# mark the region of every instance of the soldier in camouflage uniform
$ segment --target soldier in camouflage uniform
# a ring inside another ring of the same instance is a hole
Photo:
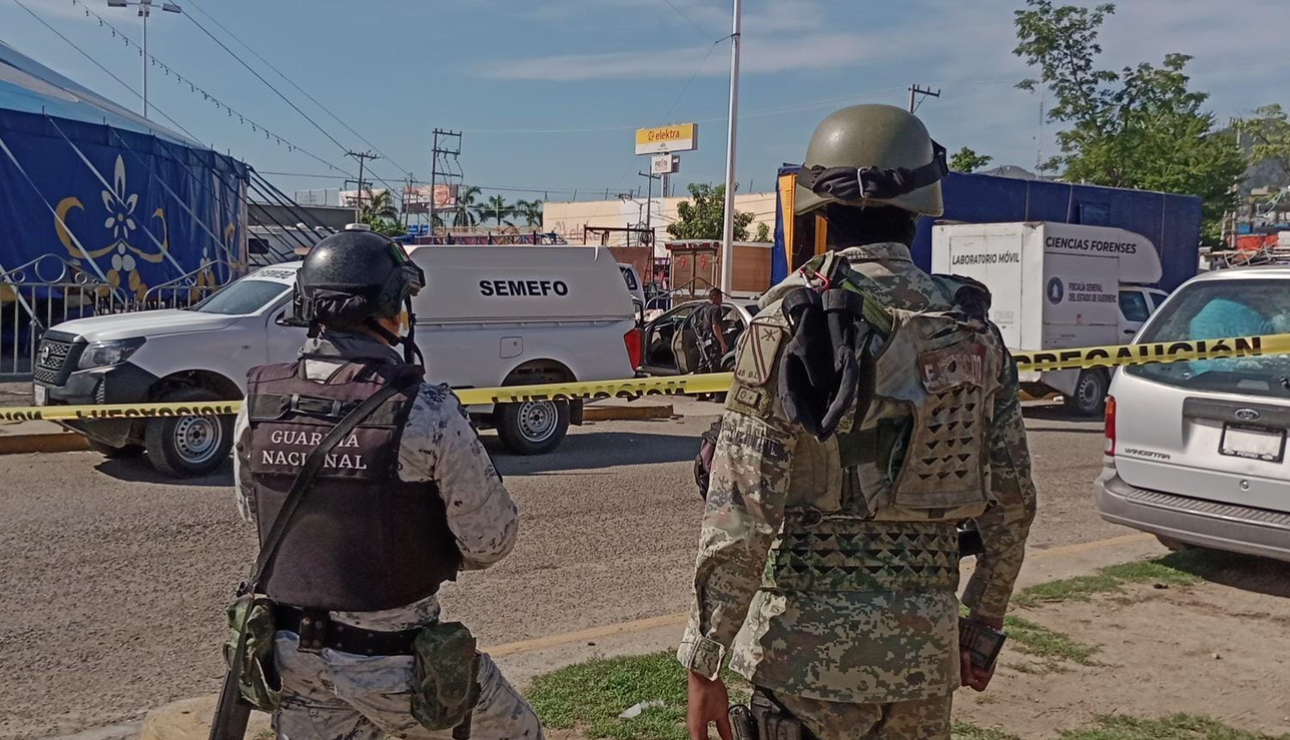
[[[338,446],[312,488],[342,485],[347,476],[385,462],[374,482],[345,490],[340,499],[358,497],[359,514],[330,512],[325,490],[310,490],[301,508],[309,512],[288,536],[274,570],[275,577],[303,569],[305,589],[329,580],[357,589],[386,573],[395,589],[444,567],[447,578],[454,579],[458,570],[484,570],[508,556],[517,537],[518,511],[457,397],[447,386],[422,381],[411,396],[405,421],[395,437],[398,452],[368,448],[364,431]],[[370,303],[400,259],[403,248],[376,234],[350,230],[324,240],[312,250],[296,280],[330,282],[331,292],[313,308],[322,333],[306,342],[297,365],[256,368],[247,403],[235,424],[237,506],[243,518],[255,523],[266,494],[265,476],[273,473],[293,475],[317,439],[282,429],[258,436],[253,410],[265,375],[292,375],[292,383],[308,382],[322,395],[346,384],[412,371],[390,344],[411,342],[398,334],[407,328],[410,313],[399,313],[398,300],[384,313],[370,311]],[[412,602],[374,610],[323,610],[331,625],[324,640],[307,646],[296,628],[284,628],[279,614],[274,656],[281,679],[281,702],[273,717],[278,737],[290,740],[380,740],[386,735],[417,740],[453,737],[453,730],[428,731],[414,717],[411,709],[414,661],[411,649],[346,651],[342,641],[363,633],[388,646],[441,619],[435,579]],[[469,735],[478,740],[541,740],[543,732],[535,713],[485,653],[478,662],[478,694]],[[400,497],[434,497],[431,521],[391,522],[423,510],[416,507],[381,514],[381,504],[398,506]],[[369,515],[379,520],[375,528],[387,542],[371,542],[369,550],[341,530]],[[292,535],[307,539],[323,531],[322,549],[291,564]],[[437,563],[425,556],[424,543],[440,539],[452,563]],[[347,572],[342,558],[325,556],[339,545],[357,545]],[[330,536],[317,522],[331,519]],[[371,395],[371,382],[354,396]],[[396,493],[385,498],[374,488]],[[413,554],[399,561],[398,551]]]
[[[809,739],[950,738],[951,693],[961,685],[984,691],[992,673],[974,667],[959,643],[958,556],[954,521],[874,516],[871,487],[891,484],[883,457],[875,462],[854,407],[824,442],[790,420],[778,389],[781,361],[793,329],[780,300],[787,292],[813,282],[799,273],[771,291],[739,345],[736,371],[713,464],[696,566],[692,615],[677,657],[690,672],[688,726],[693,740],[706,740],[710,722],[729,740],[728,697],[718,674],[728,654],[730,667],[754,684],[755,696],[800,721]],[[798,188],[796,213],[825,212],[832,260],[844,260],[872,297],[891,308],[918,312],[951,310],[953,301],[943,284],[914,266],[910,253],[918,216],[942,213],[939,179],[910,190],[916,171],[944,155],[915,116],[889,106],[856,106],[830,115],[813,137],[805,168],[860,176],[860,196],[841,201],[826,187]],[[980,385],[991,388],[979,446],[982,504],[972,514],[986,547],[962,598],[973,619],[1000,629],[1019,570],[1036,504],[1015,370],[993,328],[976,338],[987,349]],[[872,190],[865,184],[866,170],[887,183]],[[903,374],[919,378],[912,361]]]

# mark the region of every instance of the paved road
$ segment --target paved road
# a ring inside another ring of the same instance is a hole
[[[107,461],[91,453],[0,457],[0,664],[0,738],[34,738],[127,721],[164,702],[217,691],[221,673],[222,609],[254,552],[253,530],[236,516],[231,489],[231,466],[206,479],[175,485],[130,461]],[[488,645],[685,610],[701,505],[690,475],[697,437],[710,423],[717,407],[681,400],[677,406],[686,418],[671,421],[602,423],[575,430],[556,454],[535,459],[507,456],[488,432],[485,438],[523,511],[520,540],[511,558],[486,574],[469,574],[443,594],[448,616],[468,623]],[[1028,425],[1043,506],[1031,540],[1037,549],[1104,538],[1125,531],[1100,522],[1092,511],[1091,484],[1101,460],[1100,424],[1067,422],[1047,411],[1032,410]]]

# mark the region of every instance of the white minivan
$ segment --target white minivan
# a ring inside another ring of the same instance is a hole
[[[1158,535],[1167,546],[1193,545],[1290,560],[1290,462],[1286,458],[1286,438],[1290,423],[1290,355],[1227,358],[1126,367],[1116,372],[1107,401],[1105,466],[1096,484],[1097,509],[1104,519]],[[1290,266],[1223,270],[1202,274],[1180,287],[1144,325],[1135,342],[1148,343],[1290,333]]]
[[[426,359],[428,378],[459,389],[631,378],[642,351],[631,298],[613,255],[606,249],[579,247],[470,247],[428,246],[410,248],[410,258],[425,270],[428,285],[414,300],[418,343]],[[44,334],[36,359],[34,391],[37,404],[115,404],[233,400],[244,396],[247,371],[254,365],[294,361],[307,330],[289,314],[298,261],[262,268],[235,282],[190,309],[150,311],[88,318],[62,323]],[[113,457],[145,451],[156,468],[177,477],[202,475],[218,467],[230,451],[232,418],[182,417],[145,420],[77,420],[66,425],[84,434],[95,449]],[[533,401],[524,403],[472,406],[469,410],[479,425],[495,427],[507,448],[521,454],[541,454],[557,447],[570,425],[582,423],[581,402]]]

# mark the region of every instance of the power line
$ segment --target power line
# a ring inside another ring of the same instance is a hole
[[[663,118],[665,122],[669,120],[673,111],[680,102],[699,74],[705,67],[712,54],[718,46],[727,39],[723,38],[714,42],[709,47],[707,52],[693,73],[683,87]]]
[[[230,30],[217,19],[211,15],[193,0],[188,0],[187,4],[191,6],[212,22],[294,88],[372,149],[400,170],[405,169],[365,137],[310,94],[253,48]]]
[[[169,76],[173,75],[180,84],[188,84],[194,94],[200,92],[205,100],[214,104],[217,109],[226,111],[229,117],[236,116],[243,125],[249,124],[254,132],[264,131],[266,139],[272,139],[281,145],[286,144],[289,151],[299,151],[334,171],[341,172],[353,177],[352,174],[267,128],[228,105],[178,72],[150,53],[147,59],[162,69]],[[98,20],[100,26],[110,30],[114,38],[119,36],[127,47],[135,47],[142,56],[142,48],[128,36],[90,8],[81,0],[72,0],[72,4],[82,8],[87,17],[91,16]]]
[[[205,34],[292,108],[303,117],[315,128],[333,143],[345,152],[349,152],[349,149],[319,124],[252,67],[239,55],[231,49],[199,22],[195,18],[191,13],[184,15]],[[372,176],[391,190],[397,190],[392,185],[377,173],[373,171]]]
[[[101,70],[108,75],[136,97],[142,99],[142,95],[135,89],[112,72],[91,55],[52,26],[46,21],[19,0],[12,0],[46,28],[72,47]],[[153,104],[153,109],[193,140],[200,143],[200,138],[187,129],[177,121]]]
[[[666,4],[674,11],[683,18],[693,27],[703,34],[705,38],[710,39],[714,38],[709,31],[696,22],[693,18],[686,13],[671,0],[661,0]]]

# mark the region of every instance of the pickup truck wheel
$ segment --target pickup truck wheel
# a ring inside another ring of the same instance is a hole
[[[1081,416],[1094,417],[1100,416],[1104,413],[1106,399],[1109,388],[1109,380],[1105,372],[1099,369],[1082,370],[1076,384],[1075,391],[1064,399],[1065,404],[1069,410]]]
[[[222,465],[229,454],[233,443],[233,416],[216,416],[161,417],[148,420],[146,428],[146,450],[150,461],[157,470],[170,477],[179,478],[199,477],[210,473]],[[173,390],[157,400],[163,403],[198,402],[203,403],[225,400],[212,391],[200,388]]]
[[[501,404],[496,424],[499,437],[505,446],[514,453],[522,455],[537,455],[549,452],[559,445],[566,435],[570,421],[569,403],[564,401],[528,401],[520,403]]]
[[[106,444],[87,437],[86,441],[91,450],[100,454],[109,459],[120,459],[136,457],[144,453],[143,448],[137,445],[128,445],[121,447],[117,447]]]

